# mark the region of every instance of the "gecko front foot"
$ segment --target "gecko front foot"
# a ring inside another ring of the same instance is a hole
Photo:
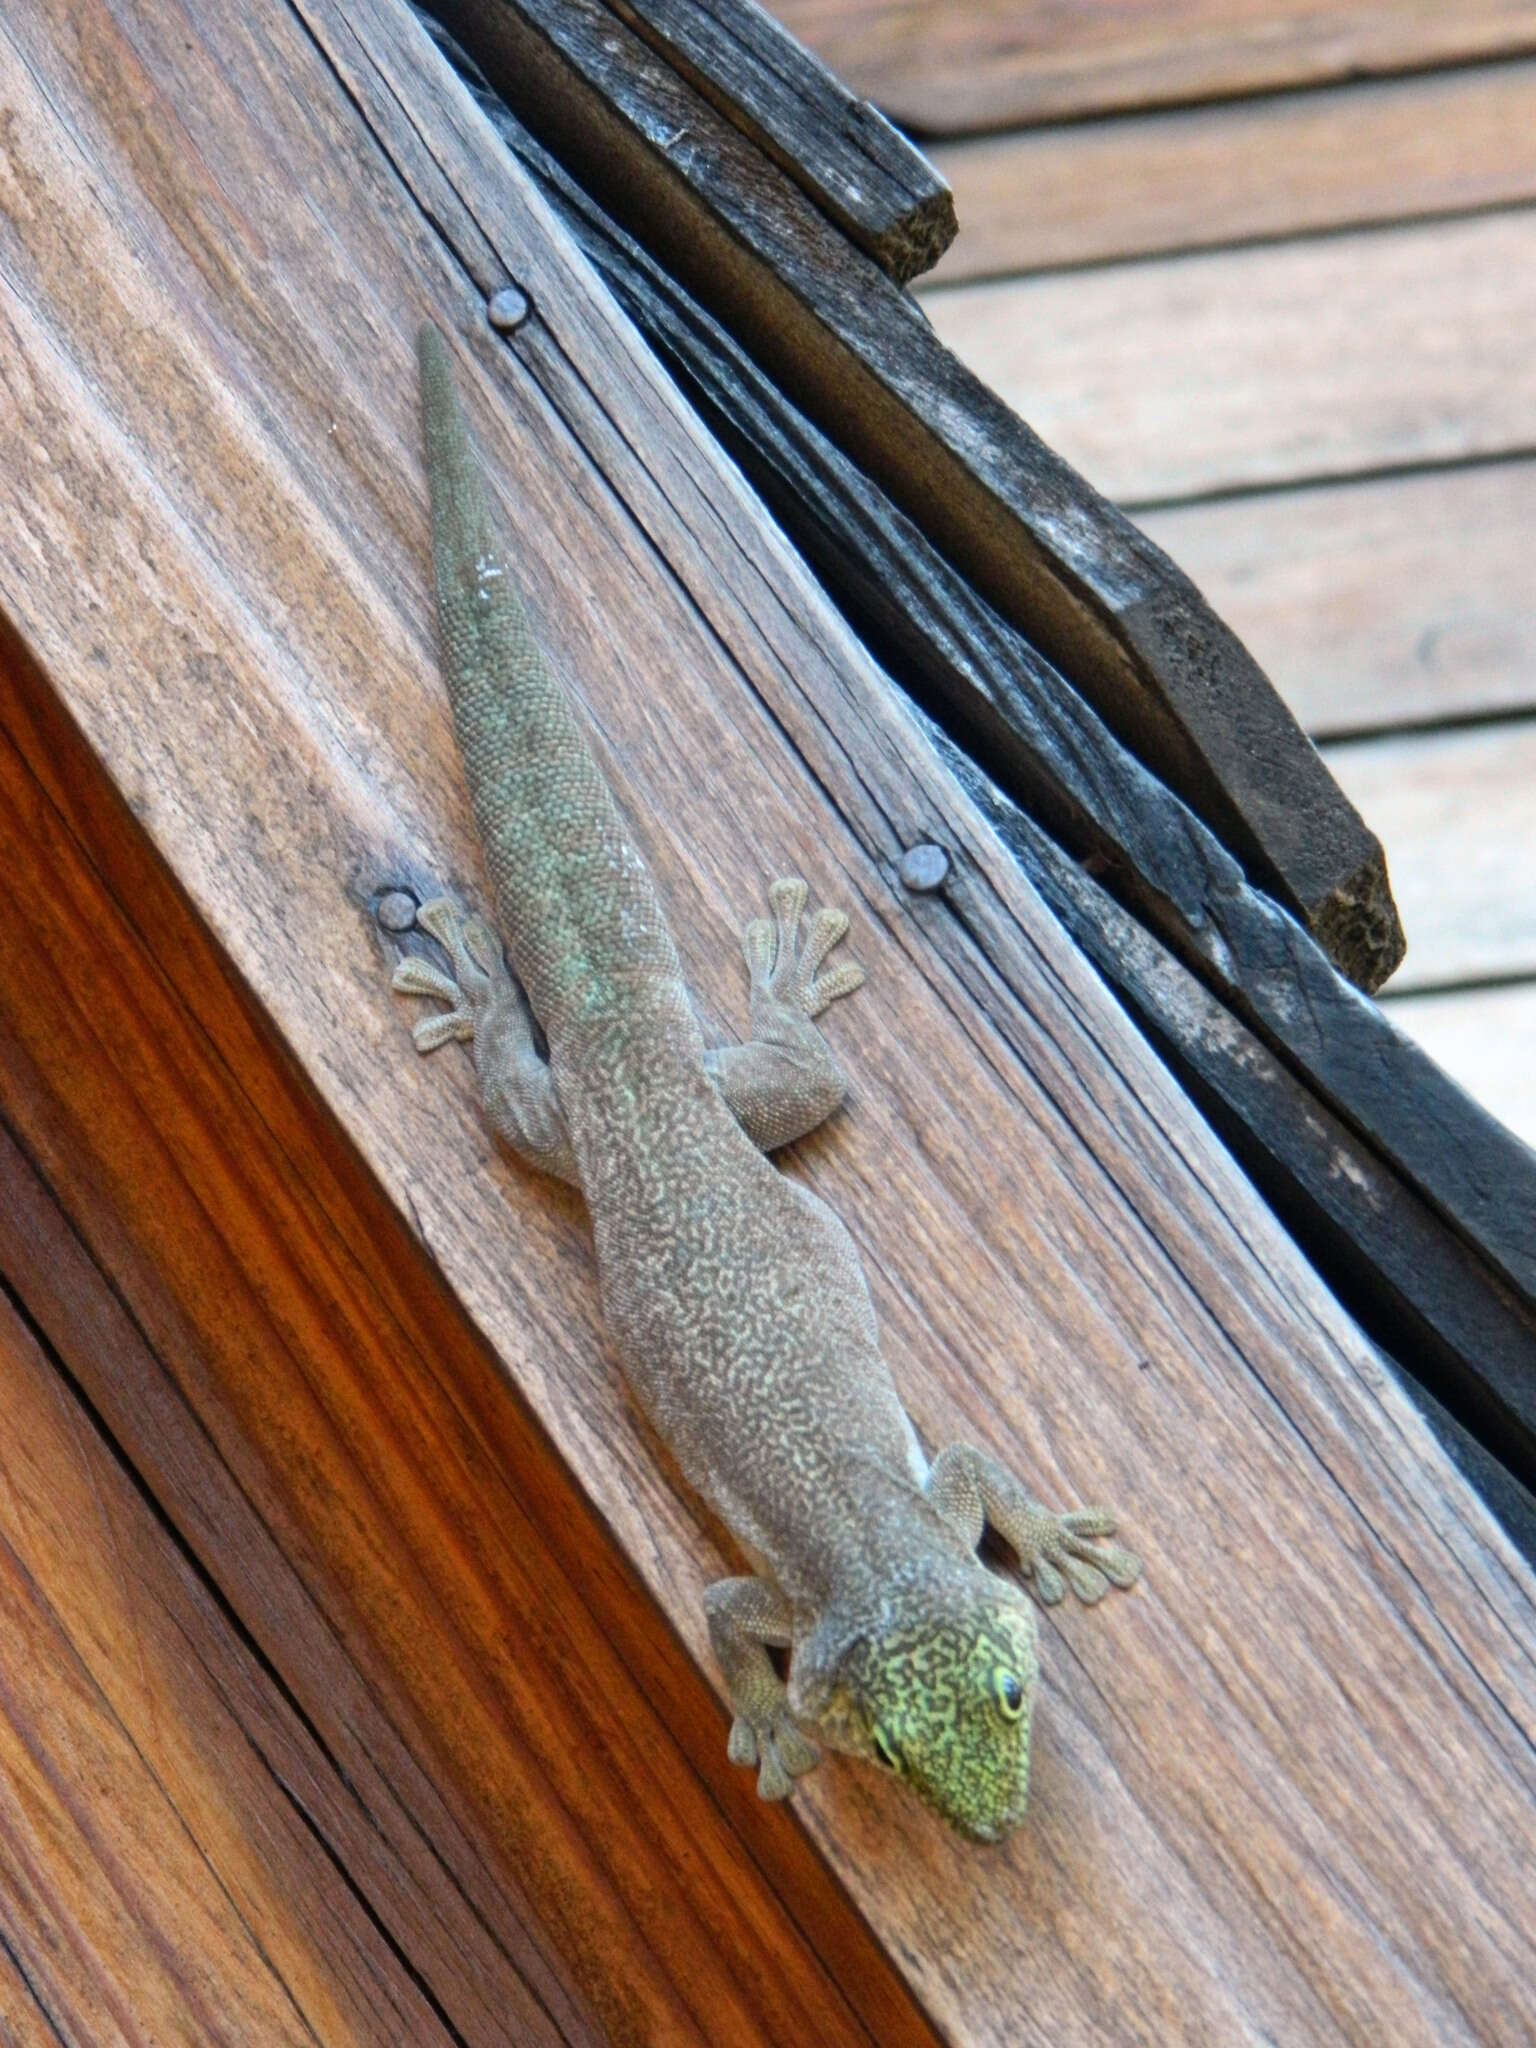
[[[395,967],[391,985],[397,993],[434,998],[448,1005],[448,1010],[419,1019],[411,1028],[417,1050],[425,1054],[452,1040],[474,1040],[477,1014],[490,1000],[493,976],[501,958],[499,943],[484,920],[466,913],[448,898],[438,898],[420,907],[415,921],[442,945],[452,964],[452,975],[414,955],[403,960]]]
[[[1017,1552],[1020,1574],[1032,1580],[1041,1603],[1053,1606],[1064,1597],[1067,1584],[1085,1605],[1099,1601],[1113,1585],[1127,1590],[1141,1572],[1141,1559],[1118,1545],[1103,1540],[1114,1533],[1115,1515],[1099,1506],[1056,1513],[1033,1501],[1019,1481],[998,1461],[969,1445],[951,1444],[933,1462],[926,1489],[935,1507],[972,1548],[978,1544],[988,1524]]]
[[[794,1778],[814,1768],[820,1759],[820,1751],[795,1724],[787,1709],[765,1722],[753,1721],[738,1715],[733,1721],[728,1742],[728,1760],[737,1765],[758,1768],[757,1794],[764,1800],[778,1800],[788,1796]]]
[[[863,968],[847,961],[823,975],[819,971],[824,960],[846,935],[850,922],[843,911],[824,906],[815,915],[802,939],[801,926],[808,893],[806,882],[795,876],[775,880],[768,890],[772,919],[754,919],[744,928],[742,944],[750,975],[754,1008],[761,997],[813,1020],[832,1002],[857,990],[864,982]]]
[[[777,1587],[764,1578],[744,1577],[716,1582],[705,1590],[704,1604],[712,1645],[724,1676],[734,1716],[728,1742],[728,1757],[734,1764],[758,1768],[758,1793],[765,1800],[783,1799],[790,1791],[793,1778],[815,1767],[821,1753],[799,1728],[789,1709],[787,1689],[767,1653],[768,1645],[787,1649],[792,1637],[792,1618],[786,1601]]]

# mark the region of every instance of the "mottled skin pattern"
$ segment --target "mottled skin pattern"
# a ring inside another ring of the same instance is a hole
[[[806,921],[804,883],[781,879],[768,892],[772,914],[745,929],[753,1040],[707,1052],[649,876],[625,829],[568,697],[546,670],[500,554],[439,334],[421,334],[421,371],[442,647],[453,714],[514,981],[492,930],[443,901],[420,912],[450,958],[452,978],[416,959],[401,964],[395,986],[451,1005],[415,1028],[421,1049],[469,1038],[493,1127],[521,1156],[581,1187],[593,1219],[605,1315],[638,1402],[750,1559],[754,1575],[720,1581],[705,1594],[709,1630],[734,1704],[729,1755],[758,1769],[762,1796],[779,1797],[819,1756],[812,1735],[900,1774],[950,1822],[977,1839],[1001,1838],[1024,1814],[1037,1660],[1031,1602],[975,1556],[987,1522],[1009,1543],[1044,1601],[1061,1599],[1064,1577],[1085,1601],[1135,1579],[1138,1561],[1102,1539],[1114,1525],[1103,1509],[1049,1514],[995,1460],[963,1444],[948,1447],[929,1469],[880,1351],[868,1293],[849,1234],[824,1203],[763,1156],[818,1125],[840,1102],[845,1084],[813,1017],[863,980],[856,966],[822,967],[847,928],[843,914],[825,909]],[[536,1050],[529,1008],[548,1041],[547,1063]],[[767,1651],[790,1651],[787,1686]]]

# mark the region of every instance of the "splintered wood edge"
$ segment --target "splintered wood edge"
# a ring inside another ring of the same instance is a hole
[[[749,0],[610,0],[615,12],[734,125],[764,150],[839,227],[900,285],[933,267],[954,241],[958,226],[952,193],[930,162],[871,105],[848,91],[816,56]]]

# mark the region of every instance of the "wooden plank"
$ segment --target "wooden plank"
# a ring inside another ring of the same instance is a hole
[[[503,1718],[580,1803],[590,1858],[648,1823],[659,1896],[629,1902],[667,1958],[702,1919],[713,1882],[721,2016],[706,2038],[822,2038],[792,1957],[739,1946],[764,1871],[854,1997],[835,1898],[794,1861],[796,1819],[900,1967],[923,2009],[954,2039],[1470,2042],[1497,2031],[1525,1997],[1536,1586],[846,634],[471,113],[387,6],[220,22],[211,51],[186,23],[139,76],[161,135],[184,126],[185,154],[138,154],[145,127],[102,114],[92,76],[36,47],[47,25],[26,16],[32,61],[6,78],[14,160],[49,172],[49,209],[5,216],[7,275],[26,296],[6,336],[28,391],[0,476],[31,525],[0,520],[0,585],[92,746],[171,864],[180,898],[137,886],[117,833],[93,832],[79,870],[110,886],[136,944],[152,946],[160,998],[138,1016],[86,919],[42,946],[60,853],[42,821],[6,805],[29,975],[6,978],[76,1142],[109,1195],[148,1170],[175,1194],[177,1146],[204,1113],[156,1133],[87,1113],[96,1092],[213,1091],[228,1144],[173,1203],[141,1202],[135,1224],[219,1339],[199,1380],[230,1372],[249,1460],[328,1559],[462,1786],[518,1840],[504,1779],[537,1802]],[[562,1482],[567,1464],[695,1656],[703,1652],[698,1589],[720,1559],[622,1402],[597,1335],[590,1255],[575,1207],[492,1154],[469,1094],[413,1061],[364,910],[386,874],[478,874],[433,661],[422,564],[426,544],[410,380],[399,375],[420,312],[465,310],[512,266],[540,311],[508,349],[459,329],[459,372],[552,657],[579,684],[656,868],[706,1017],[740,1016],[739,965],[730,933],[759,900],[764,865],[802,861],[821,891],[851,902],[873,1000],[857,1022],[854,1110],[797,1165],[848,1217],[868,1255],[891,1353],[921,1427],[979,1433],[1053,1490],[1116,1490],[1134,1507],[1152,1578],[1115,1616],[1058,1616],[1030,1829],[1009,1850],[979,1857],[869,1774],[830,1768],[764,1815],[723,1766],[723,1718],[659,1679],[670,1637],[637,1627],[612,1553]],[[951,894],[914,901],[893,878],[914,838],[942,833],[955,861]],[[230,986],[187,941],[188,907],[206,920],[259,1006],[261,1030],[231,1020]],[[72,819],[84,801],[75,762],[49,730],[27,756]],[[585,1556],[588,1622],[549,1624],[556,1574]],[[429,1276],[435,1265],[496,1347],[499,1384]],[[211,200],[189,249],[183,174],[242,205],[227,221]],[[568,1698],[542,1731],[535,1699],[548,1661],[568,1674]],[[248,176],[251,157],[304,165],[306,177]],[[253,1240],[245,1270],[207,1237]],[[530,1886],[541,1877],[538,1830],[523,1828]]]
[[[1440,993],[1394,996],[1385,1003],[1389,1016],[1420,1043],[1430,1055],[1526,1143],[1536,1149],[1536,981],[1501,987],[1450,990]]]
[[[923,300],[941,338],[1103,492],[1128,506],[1412,465],[1458,461],[1536,448],[1536,208],[1473,218],[1353,232],[1290,244],[1191,254],[1138,264],[935,290]]]
[[[1536,199],[1536,63],[1523,61],[1092,122],[1080,122],[933,145],[931,160],[953,189],[961,231],[932,275],[936,284],[1491,207]]]
[[[0,1097],[130,1315],[80,1317],[80,1252],[59,1234],[19,1236],[13,1187],[5,1185],[9,1249],[66,1360],[343,1777],[347,1799],[311,1778],[304,1794],[392,1933],[466,2040],[497,2043],[533,2002],[571,2043],[632,2035],[702,2048],[717,2014],[746,2042],[788,2041],[765,1986],[794,1986],[793,2011],[839,2045],[931,2040],[821,1869],[786,1826],[744,1850],[720,1808],[740,1786],[700,1786],[678,1748],[713,1754],[720,1715],[695,1674],[633,1614],[637,1590],[561,1473],[544,1468],[525,1415],[408,1238],[371,1238],[376,1197],[294,1076],[269,1069],[270,1038],[146,847],[136,844],[98,767],[23,666],[3,661],[3,850],[37,914],[26,925],[31,977],[0,1012]],[[761,1864],[806,1902],[836,1986],[762,1887]],[[145,947],[146,929],[198,992],[194,1016]],[[848,2010],[856,1996],[872,2011],[870,2032]]]
[[[841,76],[916,134],[952,134],[1124,108],[1240,95],[1524,52],[1536,48],[1536,11],[1527,0],[1463,0],[1453,8],[1420,0],[1294,0],[1277,10],[1269,0],[1106,0],[1090,6],[1062,6],[1058,0],[934,0],[918,9],[907,0],[776,0],[775,13]]]
[[[1317,738],[1536,708],[1536,547],[1536,462],[1518,460],[1436,473],[1385,478],[1174,507],[1144,514],[1145,529],[1176,560],[1252,648],[1303,725]]]
[[[1499,720],[1463,730],[1400,735],[1330,746],[1326,758],[1382,834],[1409,936],[1408,954],[1392,985],[1396,992],[1536,974],[1536,719]]]
[[[0,1300],[0,1395],[8,1422],[0,1458],[0,1619],[8,1651],[0,1687],[0,1834],[7,1943],[57,2030],[97,2043],[312,2043],[318,2039],[408,2039],[425,2047],[466,2038],[450,2029],[367,1911],[346,1867],[301,1808],[300,1783],[334,1777],[334,1766],[243,1642],[119,1461],[116,1450],[7,1301]],[[525,1993],[517,2005],[520,2038],[554,2046],[561,2037]]]
[[[930,269],[953,240],[957,226],[952,194],[929,162],[872,105],[852,94],[803,46],[751,0],[614,0],[614,11],[783,169],[837,225],[899,283]]]
[[[1396,962],[1401,940],[1377,845],[1344,801],[1257,665],[1171,564],[940,346],[922,313],[755,152],[595,0],[455,0],[442,8],[450,27],[526,127],[742,342],[804,412],[820,423],[1004,614],[1052,658],[1138,752],[1216,828],[1254,876],[1295,912],[1358,985],[1376,987]]]

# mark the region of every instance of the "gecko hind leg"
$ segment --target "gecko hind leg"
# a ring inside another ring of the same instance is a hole
[[[864,980],[863,968],[849,961],[822,972],[826,957],[848,932],[846,913],[823,906],[802,930],[808,887],[797,877],[777,879],[768,890],[772,917],[752,919],[743,930],[742,946],[750,977],[751,1041],[734,1046],[709,1050],[705,1067],[754,1143],[773,1151],[813,1130],[837,1108],[846,1093],[847,1081],[814,1020],[832,1002],[856,990]]]
[[[767,1653],[769,1647],[789,1648],[793,1636],[788,1603],[777,1587],[762,1577],[740,1577],[715,1582],[705,1590],[704,1603],[712,1646],[724,1676],[734,1716],[728,1743],[728,1757],[734,1764],[758,1767],[758,1793],[766,1801],[786,1797],[793,1778],[816,1766],[821,1752],[798,1727],[789,1709],[787,1689]]]
[[[988,1524],[1017,1552],[1020,1574],[1033,1579],[1039,1599],[1050,1606],[1064,1598],[1065,1581],[1081,1601],[1092,1605],[1113,1586],[1129,1588],[1139,1576],[1142,1562],[1132,1553],[1103,1539],[1114,1533],[1115,1516],[1102,1506],[1055,1513],[1032,1500],[1020,1482],[999,1461],[969,1445],[958,1443],[945,1447],[934,1460],[925,1488],[935,1508],[970,1548],[978,1545]]]
[[[488,923],[443,897],[420,907],[416,922],[441,943],[451,963],[451,975],[414,956],[398,963],[391,982],[397,992],[434,998],[450,1005],[446,1011],[420,1019],[412,1028],[417,1049],[425,1054],[454,1039],[471,1041],[484,1105],[493,1130],[520,1157],[537,1168],[576,1185],[579,1181],[566,1123],[547,1062],[538,1054],[527,1000],[507,968],[500,940]]]

